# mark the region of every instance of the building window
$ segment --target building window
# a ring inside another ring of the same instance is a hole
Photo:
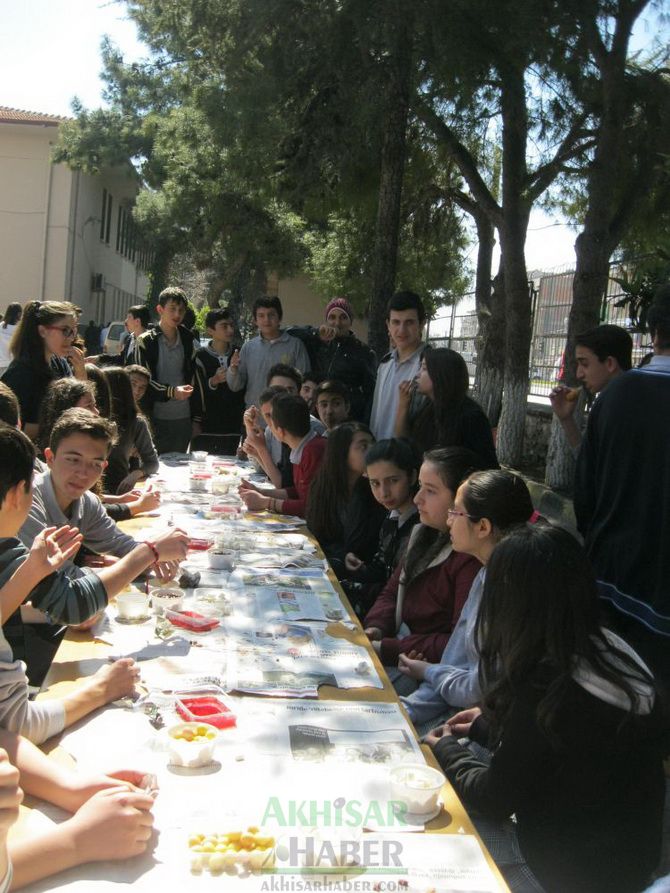
[[[102,194],[102,205],[100,227],[100,239],[104,240],[105,235],[105,231],[107,212],[107,190],[103,187]]]
[[[111,229],[112,207],[113,202],[111,194],[107,194],[107,212],[106,216],[105,237],[105,241],[108,245],[110,241]]]
[[[123,209],[119,206],[117,217],[117,223],[116,246],[116,250],[118,253],[120,246],[120,241],[121,233],[123,218]]]

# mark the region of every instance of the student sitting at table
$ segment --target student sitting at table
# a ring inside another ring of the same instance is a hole
[[[484,707],[463,711],[424,738],[465,805],[496,824],[491,833],[500,842],[502,823],[515,814],[514,834],[526,865],[504,868],[504,874],[523,868],[529,890],[528,869],[547,893],[632,893],[645,887],[660,858],[664,792],[663,758],[670,750],[667,704],[662,703],[649,670],[628,643],[600,625],[596,581],[584,550],[568,532],[545,524],[526,525],[510,533],[495,549],[490,559],[477,623]],[[490,765],[483,764],[458,740],[464,737],[495,748]],[[480,828],[485,844],[489,833]],[[505,855],[497,857],[504,867]]]
[[[343,383],[333,379],[324,381],[318,386],[315,397],[317,414],[327,432],[350,418],[350,399],[348,389]]]
[[[293,466],[290,460],[290,449],[276,438],[269,420],[271,413],[271,402],[274,395],[280,392],[298,395],[302,378],[298,370],[286,364],[275,364],[268,372],[267,389],[260,394],[258,408],[251,406],[244,412],[244,422],[246,433],[244,449],[251,458],[256,460],[274,486],[278,488],[288,488],[293,486]],[[310,427],[318,434],[323,434],[325,430],[323,423],[310,413]],[[258,409],[265,424],[265,430],[261,430]]]
[[[143,853],[151,840],[153,825],[152,808],[157,790],[145,790],[154,783],[151,777],[134,770],[122,770],[108,774],[83,772],[71,769],[46,756],[26,739],[0,728],[0,893],[20,888],[69,868],[95,861],[128,859]],[[7,842],[7,832],[17,819],[24,792],[53,804],[71,814],[69,818],[44,830],[22,835]]]
[[[480,564],[474,557],[454,552],[447,525],[448,511],[453,508],[454,496],[463,479],[477,467],[477,457],[465,448],[451,447],[431,451],[425,454],[419,475],[419,490],[414,499],[419,511],[420,522],[412,531],[404,560],[398,567],[364,619],[365,631],[400,693],[407,693],[414,688],[396,669],[400,653],[419,652],[427,660],[437,663],[455,627]]]
[[[273,433],[280,441],[287,444],[291,450],[290,459],[294,467],[294,487],[284,489],[261,490],[246,480],[240,485],[240,495],[249,510],[254,511],[265,510],[304,517],[310,485],[319,468],[328,442],[311,428],[309,409],[304,399],[296,395],[281,393],[273,397],[270,421]]]
[[[404,556],[411,531],[419,519],[414,498],[421,459],[415,447],[409,440],[395,438],[374,443],[367,452],[365,457],[366,473],[371,492],[376,500],[387,512],[380,529],[377,549],[371,560],[365,561],[354,550],[345,555],[346,577],[340,581],[359,618],[365,616],[388,580]]]
[[[478,670],[480,656],[475,635],[476,621],[484,586],[486,566],[494,550],[503,537],[517,526],[530,520],[533,515],[533,506],[528,488],[520,476],[505,470],[487,470],[473,473],[459,488],[447,521],[454,551],[474,556],[483,566],[475,578],[457,623],[438,664],[412,658],[405,654],[399,655],[399,671],[421,683],[418,689],[401,700],[420,734],[456,711],[479,702],[481,694]]]
[[[49,443],[44,452],[48,470],[35,478],[32,504],[28,516],[19,533],[20,540],[29,547],[36,535],[46,527],[68,525],[79,527],[85,546],[95,553],[120,557],[127,555],[139,544],[134,538],[122,532],[105,511],[99,498],[89,491],[100,479],[107,465],[108,457],[116,436],[116,427],[112,422],[84,409],[73,408],[63,412],[52,428]],[[76,576],[83,572],[73,566],[70,571]],[[166,576],[175,568],[162,568]]]
[[[79,530],[67,525],[51,526],[36,533],[29,550],[17,537],[31,507],[34,446],[17,428],[0,425],[0,453],[4,459],[0,466],[0,615],[8,619],[0,634],[0,726],[22,733],[34,741],[43,741],[97,707],[131,691],[137,675],[132,661],[123,660],[104,667],[80,688],[61,700],[28,702],[27,679],[22,662],[16,659],[5,633],[20,645],[22,641],[22,622],[18,608],[26,601],[60,625],[81,623],[102,610],[107,601],[158,560],[166,562],[180,560],[186,556],[188,537],[176,528],[159,536],[152,542],[137,543],[132,551],[111,566],[100,568],[96,573],[79,569],[77,578],[67,569],[82,540]]]
[[[110,418],[117,426],[118,437],[110,451],[103,481],[104,489],[112,494],[123,494],[129,491],[140,481],[157,472],[159,467],[158,457],[150,432],[147,421],[136,405],[129,375],[125,369],[120,367],[105,367],[104,373],[109,385],[111,398],[111,407]],[[134,456],[136,466],[131,470],[131,460]]]
[[[333,570],[338,578],[346,574],[345,555],[353,551],[365,560],[372,560],[377,547],[380,529],[385,513],[382,506],[375,500],[365,477],[365,456],[374,439],[368,427],[358,422],[346,422],[330,430],[323,460],[312,482],[307,503],[306,521],[309,529],[319,542]]]
[[[48,447],[51,434],[56,423],[67,409],[76,408],[87,409],[95,415],[100,415],[97,404],[95,387],[92,381],[83,381],[73,378],[64,378],[51,383],[42,402],[37,443],[39,450]],[[155,509],[160,504],[160,496],[148,486],[141,491],[133,490],[121,495],[103,494],[101,481],[97,480],[90,491],[100,498],[107,514],[116,522],[126,520],[139,514]],[[36,459],[36,471],[43,472],[48,470],[46,464]]]

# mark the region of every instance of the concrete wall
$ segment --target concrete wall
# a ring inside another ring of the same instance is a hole
[[[299,276],[289,279],[278,279],[268,278],[268,293],[272,295],[278,295],[282,303],[284,314],[283,320],[285,325],[311,325],[317,327],[325,322],[325,307],[330,299],[319,295],[307,276]],[[367,341],[367,320],[355,318],[353,328],[354,333],[363,341]]]
[[[127,171],[115,170],[93,177],[50,162],[51,147],[57,138],[57,127],[42,125],[1,123],[0,131],[0,244],[2,251],[0,270],[0,313],[12,301],[25,302],[32,299],[71,300],[83,309],[83,322],[92,318],[101,323],[114,319],[123,319],[128,306],[144,301],[148,286],[148,277],[116,249],[119,204],[131,207],[137,191],[137,182]],[[113,198],[110,239],[108,244],[99,237],[103,187]],[[103,274],[105,293],[91,293],[92,274]]]

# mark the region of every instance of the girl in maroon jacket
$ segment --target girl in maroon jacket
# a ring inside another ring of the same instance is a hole
[[[453,506],[454,496],[459,485],[479,465],[476,456],[465,448],[452,447],[427,451],[419,475],[420,488],[414,500],[419,510],[420,522],[413,530],[404,561],[398,566],[364,620],[365,631],[385,666],[390,669],[397,667],[399,653],[420,653],[426,661],[438,662],[467,598],[472,582],[480,567],[479,562],[471,556],[453,552],[447,525],[447,512]],[[390,678],[399,675],[395,669]]]

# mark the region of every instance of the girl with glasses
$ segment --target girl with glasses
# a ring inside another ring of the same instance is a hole
[[[508,532],[533,517],[533,506],[527,486],[519,476],[503,470],[474,472],[458,489],[453,506],[447,510],[447,521],[453,550],[473,556],[482,566],[473,583],[457,624],[438,663],[434,663],[400,654],[399,669],[404,675],[421,683],[418,689],[402,700],[419,733],[433,727],[439,719],[445,719],[459,709],[471,706],[479,701],[481,694],[478,671],[479,653],[475,637],[476,618],[482,596],[487,564],[496,546]]]
[[[19,401],[24,430],[29,437],[33,438],[37,435],[40,403],[50,381],[73,375],[82,380],[86,379],[84,353],[72,345],[77,335],[77,323],[79,308],[68,302],[32,301],[25,307],[19,324],[12,339],[10,347],[13,359],[2,377],[3,382],[13,389]]]

